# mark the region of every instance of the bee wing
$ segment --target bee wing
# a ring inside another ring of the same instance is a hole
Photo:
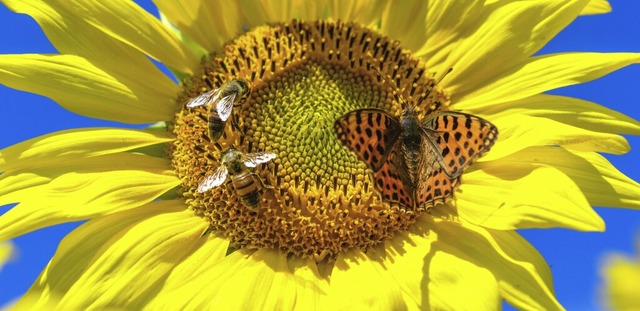
[[[265,163],[275,158],[276,158],[276,154],[267,152],[260,152],[256,153],[246,154],[243,158],[244,164],[248,167],[255,167],[260,164]]]
[[[218,113],[222,121],[226,121],[230,116],[232,111],[233,106],[236,95],[236,93],[231,93],[231,94],[224,97],[219,101],[216,107]]]
[[[199,193],[203,193],[224,183],[226,179],[228,172],[226,166],[221,166],[215,170],[214,173],[206,177],[205,180],[200,183],[197,190]]]
[[[216,87],[216,89],[211,90],[191,99],[187,102],[186,107],[190,108],[200,106],[207,105],[211,103],[216,99],[220,89]]]

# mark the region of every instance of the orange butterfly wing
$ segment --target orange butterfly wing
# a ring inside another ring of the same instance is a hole
[[[396,144],[388,156],[385,162],[379,170],[373,173],[373,177],[375,184],[375,188],[381,195],[384,201],[390,203],[396,203],[405,207],[414,208],[414,192],[413,181],[410,180],[410,175],[407,168],[404,157],[400,151],[401,144]]]
[[[453,193],[460,182],[460,176],[453,178],[450,177],[441,165],[438,156],[439,150],[433,148],[429,141],[431,139],[425,135],[437,135],[433,133],[424,135],[422,142],[422,146],[423,156],[418,167],[419,171],[416,184],[416,202],[418,207],[427,209],[433,207],[437,203],[443,203],[449,198],[453,196]],[[435,140],[435,137],[430,138]]]
[[[425,135],[428,139],[428,143],[438,156],[437,158],[440,165],[451,179],[455,179],[462,174],[463,170],[484,153],[488,151],[497,139],[498,131],[494,125],[483,119],[472,115],[456,112],[446,111],[448,112],[438,112],[423,122],[422,127]]]
[[[391,203],[395,203],[409,207],[413,207],[413,184],[409,177],[406,166],[399,150],[402,144],[398,143],[401,132],[401,128],[398,119],[379,109],[361,109],[347,113],[335,122],[335,131],[341,141],[374,171],[373,176],[375,189],[380,193],[384,201]]]
[[[379,170],[384,165],[389,154],[398,140],[401,133],[399,121],[394,117],[382,110],[376,109],[360,109],[349,112],[338,119],[334,125],[334,129],[341,142],[356,154],[360,160],[365,162],[375,172]]]
[[[460,177],[464,169],[476,159],[489,150],[497,138],[498,129],[488,121],[472,115],[450,111],[433,113],[421,125],[422,131],[421,152],[416,174],[410,174],[399,138],[401,134],[401,128],[398,119],[379,109],[360,109],[348,113],[336,121],[335,130],[340,140],[374,171],[373,176],[376,190],[381,193],[383,200],[412,208],[416,207],[429,208],[452,197],[455,190],[460,183]],[[411,180],[411,175],[416,176],[417,181]]]

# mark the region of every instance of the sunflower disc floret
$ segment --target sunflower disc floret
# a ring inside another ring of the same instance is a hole
[[[377,108],[399,114],[398,96],[408,100],[420,96],[429,96],[420,108],[426,111],[442,109],[445,95],[431,91],[434,83],[433,76],[394,41],[354,24],[327,22],[294,22],[258,27],[227,45],[223,53],[210,55],[203,63],[202,72],[187,83],[181,104],[234,79],[247,80],[251,87],[251,94],[236,106],[220,140],[212,141],[207,134],[208,107],[184,108],[177,113],[174,133],[178,137],[173,149],[173,163],[184,185],[184,196],[191,207],[211,224],[211,230],[221,232],[231,240],[232,248],[276,248],[300,257],[330,258],[350,248],[366,249],[410,225],[425,210],[414,210],[383,202],[375,191],[370,176],[371,170],[340,143],[333,131],[334,121],[348,111],[363,108]],[[246,153],[265,152],[275,153],[276,158],[255,168],[255,172],[263,182],[258,209],[244,207],[233,186],[226,184],[204,193],[195,191],[202,180],[220,166],[220,155],[231,147]],[[409,87],[397,91],[390,88],[385,76],[392,77],[393,83]]]

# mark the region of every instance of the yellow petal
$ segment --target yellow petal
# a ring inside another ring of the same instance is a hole
[[[221,302],[222,309],[231,310],[238,306],[242,307],[238,309],[246,309],[251,306],[261,310],[275,310],[279,309],[286,310],[305,309],[316,308],[316,303],[325,304],[319,299],[321,292],[314,292],[312,297],[308,297],[306,301],[297,297],[301,293],[310,293],[306,288],[315,286],[318,276],[311,280],[301,278],[293,273],[288,264],[287,256],[279,251],[263,249],[256,252],[251,256],[254,261],[253,266],[244,268],[241,275],[253,275],[257,276],[255,284],[248,286],[244,284],[248,283],[237,276],[230,277],[227,282],[221,281],[228,284],[216,292],[214,299]],[[250,302],[246,301],[240,304],[227,298],[237,293],[245,297],[250,297],[254,293],[262,293],[263,299],[254,299]],[[314,265],[312,260],[307,260],[307,265]],[[271,295],[276,292],[280,292],[280,295]]]
[[[256,26],[265,24],[270,21],[268,16],[269,4],[267,1],[259,0],[238,0],[237,2],[239,7],[249,9],[240,10],[240,14],[243,20],[247,20],[247,28],[250,29]]]
[[[423,234],[435,235],[431,253],[445,252],[464,260],[468,261],[493,273],[498,283],[500,294],[508,303],[521,310],[561,310],[562,306],[557,301],[553,292],[551,274],[545,261],[535,248],[513,231],[502,231],[487,229],[470,225],[463,225],[453,222],[439,220],[428,217],[422,217],[417,225],[424,230]],[[429,255],[425,258],[429,260]]]
[[[590,205],[597,206],[640,208],[640,184],[620,172],[604,157],[594,152],[571,152],[562,148],[544,146],[528,148],[503,159],[495,161],[495,165],[500,166],[505,160],[515,166],[519,166],[523,168],[530,167],[546,166],[553,167],[561,171],[573,180],[587,199]],[[560,208],[564,209],[565,205]]]
[[[452,0],[439,0],[435,1],[429,1],[428,5],[429,9],[425,18],[426,22],[426,32],[420,36],[426,38],[419,46],[412,48],[416,57],[421,57],[429,69],[435,72],[446,72],[450,67],[446,67],[448,63],[447,61],[454,48],[460,44],[460,38],[468,37],[474,29],[478,29],[483,25],[485,10],[484,4],[480,1]],[[396,2],[390,2],[391,5]]]
[[[325,5],[316,1],[281,0],[277,1],[267,0],[240,0],[238,5],[241,19],[245,21],[247,28],[251,29],[256,26],[276,22],[288,22],[294,18],[301,19],[319,19],[325,12]]]
[[[2,271],[3,266],[9,261],[11,260],[14,249],[11,243],[5,242],[1,243],[0,244],[0,271]]]
[[[300,274],[292,272],[288,265],[286,255],[274,250],[261,249],[250,255],[243,251],[236,251],[220,261],[209,261],[201,262],[202,268],[188,280],[184,276],[173,278],[174,282],[169,283],[170,278],[149,306],[150,309],[162,308],[177,309],[189,309],[200,310],[204,309],[237,310],[257,309],[262,310],[286,310],[315,308],[324,303],[313,297],[307,297],[303,300],[297,296],[301,293],[309,293],[309,289],[315,290],[317,284],[323,281],[311,282]],[[306,264],[315,266],[314,262],[310,260]],[[180,279],[182,283],[173,283]],[[251,277],[251,281],[247,281],[247,277]],[[315,296],[321,296],[316,291]],[[199,288],[198,292],[192,289]]]
[[[219,276],[229,273],[228,279],[235,277],[244,280],[248,287],[252,282],[247,282],[245,276],[250,276],[252,281],[257,277],[257,275],[240,273],[243,267],[254,264],[249,255],[242,251],[237,251],[219,261],[208,260],[202,261],[199,268],[194,269],[194,273],[190,275],[178,275],[177,271],[169,276],[162,286],[153,297],[150,297],[146,309],[151,310],[167,309],[168,310],[197,310],[218,309],[222,310],[221,305],[226,302],[212,299],[218,288],[226,286],[220,279],[227,281],[226,278]],[[240,305],[244,303],[249,303],[250,299],[244,297],[237,292],[232,295],[224,298],[223,300],[230,300]],[[193,288],[199,289],[195,292]],[[175,299],[175,297],[180,297],[180,299]]]
[[[585,174],[586,171],[582,171],[575,166],[569,166],[574,171],[566,174],[579,181],[580,186],[592,205],[612,207],[626,207],[640,209],[640,184],[625,175],[618,170],[605,158],[597,153],[579,152],[574,153],[592,165],[597,170],[597,174],[593,172]]]
[[[327,19],[327,0],[320,1],[296,1],[301,4],[300,11],[296,18],[302,20],[316,20]],[[356,2],[359,0],[355,0]]]
[[[513,101],[524,98],[550,90],[593,80],[621,68],[640,61],[640,54],[624,53],[561,53],[563,54],[544,55],[531,58],[520,65],[503,72],[491,79],[479,78],[472,82],[466,76],[464,84],[453,85],[445,81],[451,81],[446,79],[442,82],[452,95],[451,100],[455,109],[470,109],[488,106],[498,103]]]
[[[114,1],[98,2],[86,0],[75,0],[71,1],[50,1],[34,4],[40,10],[50,10],[72,19],[83,26],[73,32],[82,31],[83,27],[94,28],[101,31],[106,35],[118,40],[173,68],[189,73],[199,65],[199,58],[190,53],[189,49],[185,47],[177,37],[156,18],[141,8],[133,2],[127,1]]]
[[[454,255],[449,252],[448,246],[438,242],[438,236],[432,231],[425,227],[414,230],[419,232],[401,232],[385,243],[386,255],[382,264],[403,290],[404,300],[411,309],[430,310],[497,310],[501,304],[497,282],[494,276],[485,268],[479,266],[472,260]],[[478,288],[484,289],[479,292]]]
[[[628,143],[623,136],[584,129],[546,118],[529,116],[524,114],[501,114],[488,119],[500,129],[498,141],[492,148],[481,160],[486,161],[498,159],[531,146],[561,146],[567,149],[582,151],[594,151],[621,154],[628,152],[630,148]]]
[[[633,311],[640,310],[640,260],[628,258],[617,255],[612,255],[607,258],[602,274],[606,282],[606,288],[604,293],[607,305],[613,310],[626,311],[624,310]]]
[[[407,303],[403,299],[403,293],[397,281],[396,282],[380,260],[375,260],[358,250],[352,250],[344,254],[339,255],[337,259],[331,275],[331,286],[329,295],[329,299],[342,309],[361,310],[402,310],[407,309]]]
[[[252,2],[254,10],[262,10],[264,11],[268,21],[287,21],[293,18],[297,9],[298,9],[301,2],[302,1],[290,0],[273,1],[269,0],[261,0]]]
[[[323,273],[319,270],[325,271],[330,269],[321,270],[312,259],[304,259],[293,257],[288,258],[289,268],[293,273],[293,278],[297,284],[296,291],[297,299],[296,306],[303,310],[310,310],[322,305],[327,306],[327,309],[334,307],[334,310],[337,306],[326,296],[329,291],[329,273]],[[322,263],[319,265],[325,265],[325,267],[331,263]]]
[[[123,84],[133,88],[152,92],[169,97],[174,97],[177,90],[175,84],[154,65],[145,54],[94,27],[88,27],[86,21],[82,16],[78,17],[78,11],[69,11],[68,7],[61,6],[53,7],[50,1],[36,0],[27,1],[15,0],[1,0],[5,5],[15,12],[27,14],[34,18],[52,43],[61,54],[68,54],[81,56],[97,67],[115,77]]]
[[[522,161],[516,155],[493,161],[476,164],[478,169],[464,174],[462,184],[455,194],[458,213],[462,221],[469,222],[480,226],[502,230],[509,230],[527,228],[543,228],[562,227],[588,231],[603,231],[605,227],[604,222],[592,208],[580,189],[573,180],[552,165],[536,165]],[[518,154],[527,154],[524,151]]]
[[[229,244],[229,240],[218,236],[214,234],[206,234],[201,237],[203,243],[199,248],[195,249],[191,255],[179,263],[175,267],[161,284],[157,284],[157,290],[174,290],[182,286],[186,283],[198,277],[207,271],[208,265],[203,263],[217,263],[225,258]],[[155,297],[146,297],[146,304],[156,299]]]
[[[172,140],[168,133],[156,130],[138,130],[118,128],[88,128],[86,129],[72,129],[48,134],[13,145],[0,151],[0,170],[5,172],[20,169],[47,166],[65,161],[72,161],[78,158],[91,157],[122,152],[156,144],[164,143]]]
[[[591,102],[569,97],[542,94],[538,94],[530,97],[512,102],[504,103],[482,108],[482,114],[488,118],[501,117],[506,118],[522,114],[530,116],[547,118],[562,123],[594,131],[618,134],[627,134],[640,135],[640,122],[621,113]]]
[[[93,158],[79,159],[62,166],[35,168],[29,171],[0,175],[0,205],[17,202],[22,202],[0,217],[0,241],[8,239],[47,226],[90,218],[136,207],[148,203],[169,190],[179,185],[180,181],[170,170],[170,164],[167,160],[134,154],[112,154]],[[35,180],[32,176],[38,176]]]
[[[429,7],[429,3],[421,0],[407,0],[400,4],[392,1],[388,2],[387,8],[382,12],[381,27],[381,32],[391,38],[400,41],[403,47],[415,51],[427,40],[427,26]]]
[[[219,0],[211,1],[179,1],[155,0],[154,2],[160,11],[166,16],[168,20],[209,52],[220,52],[224,44],[243,33],[243,26],[246,22],[240,16],[240,10],[252,9],[240,7],[235,1],[223,1]]]
[[[173,32],[182,42],[182,44],[192,51],[190,52],[202,59],[208,56],[210,52],[204,48],[197,42],[190,37],[180,29],[175,26],[163,12],[159,12],[159,17],[162,23]],[[174,76],[177,81],[183,81],[191,76],[191,74],[182,72],[175,69],[169,68],[169,69]]]
[[[608,2],[607,0],[591,0],[588,4],[583,10],[580,14],[583,15],[587,15],[600,14],[607,13],[611,11],[611,6]]]
[[[451,90],[456,97],[455,104],[460,95],[479,88],[498,77],[506,71],[512,71],[514,67],[519,67],[525,59],[535,53],[560,31],[575,19],[588,0],[570,1],[539,0],[535,1],[510,1],[491,4],[484,7],[478,25],[474,27],[467,24],[466,17],[459,21],[447,21],[446,24],[461,23],[470,29],[471,33],[460,34],[457,38],[463,38],[458,42],[454,42],[446,49],[451,52],[447,59],[440,63],[434,63],[438,72],[453,69],[442,82],[442,85]],[[476,18],[472,13],[472,21]],[[432,40],[428,40],[427,44],[431,44]]]
[[[76,113],[91,117],[129,123],[147,123],[168,120],[172,119],[175,108],[173,101],[174,95],[168,96],[161,91],[157,92],[125,84],[116,77],[110,75],[83,58],[71,55],[37,55],[24,54],[20,55],[0,55],[0,83],[13,88],[46,96],[54,100],[62,106]],[[176,90],[176,86],[172,84],[168,85],[159,84],[153,86],[159,89],[166,87],[171,90]]]
[[[157,282],[161,282],[168,272],[206,240],[200,236],[207,224],[201,218],[193,216],[193,212],[185,210],[182,201],[169,201],[155,203],[136,209],[113,214],[90,221],[82,225],[64,238],[50,263],[29,291],[26,296],[40,296],[39,304],[48,305],[48,296],[56,297],[59,309],[78,310],[132,307],[149,292],[150,288]]]
[[[152,173],[156,173],[160,175],[172,176],[173,173],[169,170],[169,164],[167,160],[159,158],[138,154],[122,153],[124,154],[111,154],[100,157],[88,158],[67,158],[67,161],[54,161],[47,163],[42,163],[51,165],[38,165],[30,166],[13,171],[4,172],[0,177],[0,204],[4,204],[23,201],[22,199],[30,196],[25,194],[39,191],[46,188],[47,184],[52,183],[59,183],[55,180],[60,177],[69,178],[76,175],[89,174],[96,174],[96,177],[101,172],[107,172],[111,169],[118,171],[137,171]],[[75,182],[69,185],[72,190]],[[120,162],[108,162],[110,161],[122,161]],[[140,165],[135,167],[132,165]]]
[[[386,5],[391,4],[391,2],[378,0],[356,0],[352,1],[330,0],[328,4],[329,15],[333,20],[352,21],[374,29],[379,27],[380,18]]]

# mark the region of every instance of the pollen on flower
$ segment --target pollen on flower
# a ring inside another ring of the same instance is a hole
[[[400,48],[399,43],[354,24],[335,22],[294,22],[259,27],[230,42],[221,53],[214,53],[203,61],[201,73],[187,82],[179,103],[174,130],[177,139],[172,149],[173,163],[182,182],[185,200],[194,211],[209,222],[211,230],[230,239],[232,248],[275,248],[298,257],[332,258],[350,248],[366,249],[410,225],[425,210],[385,203],[374,189],[370,168],[343,146],[334,133],[334,123],[343,113],[362,108],[378,108],[399,116],[400,108],[396,96],[381,78],[380,73],[393,78],[392,82],[402,87],[398,91],[405,100],[424,99],[418,108],[424,113],[442,109],[447,99],[441,92],[430,92],[434,81],[423,65]],[[274,159],[247,170],[259,194],[260,202],[255,210],[244,205],[229,176],[224,184],[203,193],[196,191],[199,184],[219,167],[222,153],[231,147],[247,155],[260,152],[274,153]],[[220,138],[215,141],[208,136],[209,106],[185,107],[186,102],[234,79],[243,79],[249,83],[252,93],[237,102]]]

